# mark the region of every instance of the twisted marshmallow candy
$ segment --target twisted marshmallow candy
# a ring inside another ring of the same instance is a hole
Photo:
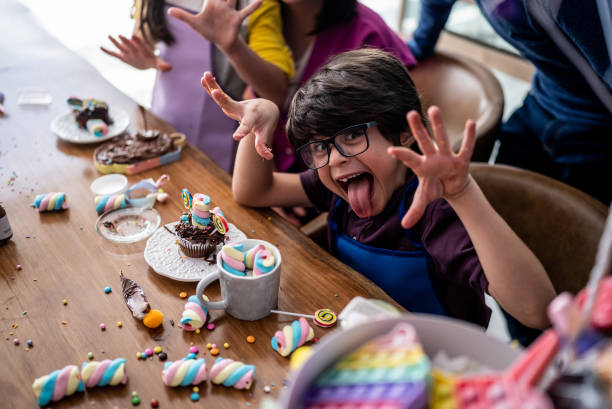
[[[294,321],[289,325],[283,327],[282,331],[277,331],[271,340],[271,344],[274,350],[275,350],[285,357],[287,356],[297,348],[314,338],[314,332],[308,323],[304,318],[299,318],[299,320]]]
[[[201,304],[196,296],[193,295],[188,298],[188,301],[185,305],[185,309],[182,315],[181,323],[183,326],[183,330],[191,332],[202,327],[206,321],[207,317],[207,309]]]
[[[207,378],[207,371],[204,359],[188,359],[186,358],[182,360],[173,362],[166,362],[162,374],[162,380],[165,385],[173,387],[180,386],[197,385],[206,380]]]
[[[86,388],[91,388],[97,386],[115,386],[119,384],[125,384],[127,381],[127,375],[125,369],[126,360],[122,358],[118,358],[114,360],[104,360],[100,362],[95,361],[87,362],[83,362],[81,370],[81,378]]]
[[[255,365],[248,365],[231,359],[218,357],[210,371],[210,378],[213,383],[235,388],[236,389],[249,389],[252,384],[256,369]]]
[[[57,370],[48,375],[43,376],[35,380],[32,386],[34,392],[37,398],[39,406],[44,406],[53,401],[58,401],[65,396],[69,396],[76,392],[80,392],[84,391],[84,387],[80,379],[78,367],[74,365],[69,365],[60,370]]]
[[[66,199],[66,194],[63,192],[51,192],[49,193],[37,195],[33,204],[32,203],[32,207],[37,208],[39,212],[52,211],[57,211],[67,209],[68,205]]]
[[[96,213],[101,214],[110,210],[122,208],[127,207],[127,203],[125,194],[115,194],[117,195],[112,195],[96,196],[95,199]]]

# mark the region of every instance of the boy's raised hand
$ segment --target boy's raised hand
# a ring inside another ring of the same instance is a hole
[[[204,2],[204,7],[198,14],[194,15],[182,9],[175,7],[171,7],[168,11],[169,15],[184,22],[206,39],[218,46],[223,52],[228,53],[239,38],[238,34],[243,20],[255,11],[261,4],[263,0],[256,0],[247,6],[240,10],[235,10],[236,0],[208,0]]]
[[[427,110],[432,124],[434,137],[433,142],[416,111],[409,112],[407,116],[410,129],[418,144],[423,154],[420,155],[408,148],[396,146],[388,148],[388,153],[393,157],[401,161],[415,173],[419,180],[419,184],[414,196],[411,206],[402,220],[402,227],[407,228],[414,226],[424,213],[427,205],[434,200],[441,197],[451,199],[461,194],[470,182],[469,162],[473,152],[475,141],[475,121],[469,120],[465,123],[464,138],[460,150],[456,155],[451,149],[439,108],[434,105]]]
[[[138,69],[145,70],[143,69],[155,68],[162,72],[172,70],[172,65],[154,54],[153,48],[142,39],[134,34],[130,39],[119,34],[118,40],[109,35],[108,38],[117,48],[118,52],[110,50],[104,47],[100,47],[102,51]]]
[[[206,72],[201,80],[202,85],[227,116],[238,121],[240,125],[233,134],[234,140],[239,140],[252,133],[255,135],[255,149],[262,158],[269,160],[273,159],[272,148],[272,143],[273,135],[279,116],[279,111],[277,105],[272,102],[265,99],[253,99],[242,101],[235,101],[220,88],[212,74],[210,72]]]

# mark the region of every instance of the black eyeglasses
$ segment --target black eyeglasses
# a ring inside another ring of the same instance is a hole
[[[332,143],[339,153],[345,157],[352,157],[361,154],[369,148],[369,141],[367,133],[367,129],[377,125],[376,121],[351,126],[341,130],[329,138],[313,141],[303,145],[296,150],[306,165],[311,169],[315,170],[328,165]]]

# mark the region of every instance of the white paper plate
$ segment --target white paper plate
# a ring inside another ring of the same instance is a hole
[[[518,358],[522,350],[494,338],[487,336],[483,329],[473,324],[455,319],[425,314],[407,314],[400,317],[377,320],[345,330],[336,329],[333,333],[326,336],[314,347],[313,353],[306,361],[297,373],[290,374],[291,384],[289,388],[282,393],[279,407],[285,409],[299,408],[306,393],[317,377],[339,360],[365,343],[392,330],[398,323],[407,322],[414,327],[425,352],[431,359],[440,351],[445,351],[450,357],[454,357],[463,355],[494,370],[502,371]]]
[[[130,119],[126,111],[116,108],[109,108],[109,117],[113,120],[113,124],[109,126],[109,130],[107,136],[97,137],[86,130],[79,127],[72,112],[68,112],[58,116],[51,122],[50,129],[54,133],[61,139],[74,143],[81,144],[86,144],[99,142],[107,140],[119,135],[125,131],[129,125]]]
[[[203,277],[216,271],[217,269],[216,263],[211,264],[203,259],[188,257],[184,255],[176,241],[176,236],[168,231],[162,226],[151,236],[147,242],[144,254],[145,260],[154,271],[159,274],[178,281],[189,282],[195,282],[200,281]],[[232,224],[228,223],[229,228],[226,235],[229,239],[226,244],[240,240],[247,239],[246,235]],[[174,231],[174,226],[179,222],[175,222],[165,225],[172,231]]]

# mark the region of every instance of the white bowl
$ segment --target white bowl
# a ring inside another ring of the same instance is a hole
[[[455,319],[425,314],[412,314],[394,318],[383,319],[356,326],[346,330],[337,330],[333,333],[326,336],[314,347],[313,353],[307,360],[297,373],[291,373],[291,386],[285,390],[280,400],[282,408],[292,409],[301,407],[304,395],[319,375],[344,356],[365,343],[392,330],[398,323],[406,322],[412,325],[415,329],[426,354],[432,359],[439,351],[444,351],[451,357],[462,355],[481,363],[485,366],[498,371],[503,371],[520,356],[522,350],[494,338],[487,336],[483,329],[475,325]]]
[[[91,183],[90,188],[92,192],[96,195],[110,195],[120,193],[127,189],[128,181],[126,177],[122,174],[108,174],[97,178]]]

